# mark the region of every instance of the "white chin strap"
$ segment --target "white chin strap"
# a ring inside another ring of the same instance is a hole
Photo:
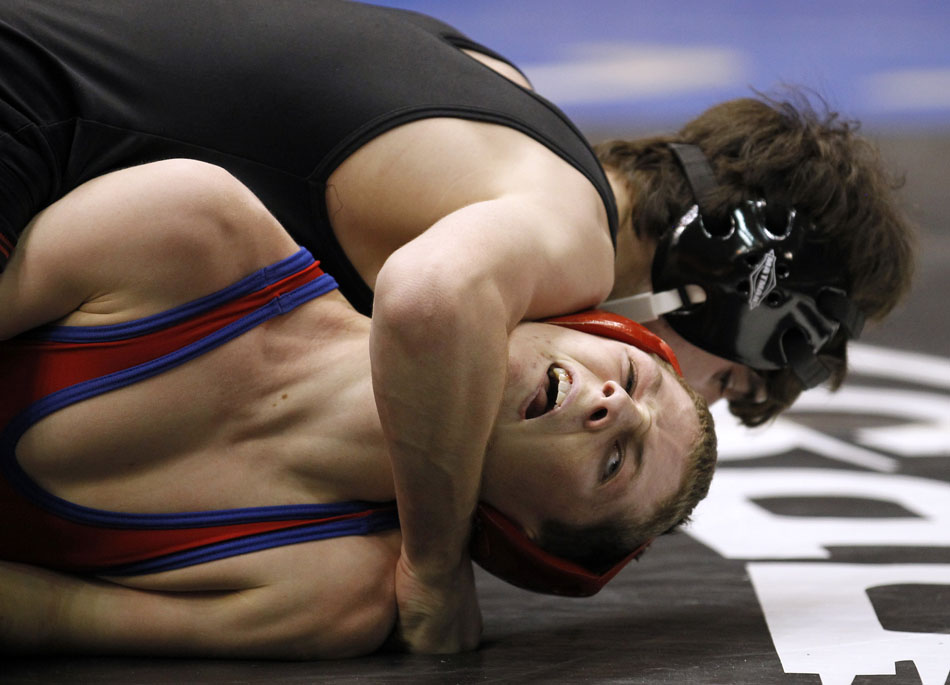
[[[695,285],[687,285],[682,289],[670,290],[657,293],[643,293],[627,297],[610,300],[602,304],[599,308],[625,317],[639,323],[649,322],[658,319],[661,315],[678,309],[687,305],[700,303],[706,301],[706,294],[702,287]]]

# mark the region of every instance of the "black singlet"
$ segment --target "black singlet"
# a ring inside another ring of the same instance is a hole
[[[586,141],[560,110],[542,98],[508,81],[459,50],[468,48],[504,59],[443,23],[416,13],[332,0],[3,0],[0,4],[0,238],[0,267],[10,244],[37,212],[85,181],[112,170],[171,157],[190,157],[225,167],[257,194],[299,243],[318,255],[356,309],[369,314],[373,295],[344,255],[330,228],[324,200],[326,179],[345,158],[371,139],[400,124],[429,117],[457,117],[509,126],[539,141],[587,176],[603,198],[614,236],[617,224],[614,199],[602,170]]]

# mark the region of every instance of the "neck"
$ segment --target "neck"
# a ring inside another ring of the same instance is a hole
[[[609,299],[624,297],[652,290],[651,275],[652,260],[656,249],[656,242],[644,236],[637,235],[632,224],[632,217],[637,199],[636,190],[622,173],[608,166],[605,171],[617,202],[619,220],[615,261],[615,280]]]

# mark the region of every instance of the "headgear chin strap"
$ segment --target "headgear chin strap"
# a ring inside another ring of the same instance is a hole
[[[717,222],[707,208],[718,184],[702,151],[695,145],[673,144],[669,145],[680,162],[696,200],[674,228],[659,239],[651,270],[654,293],[609,302],[604,307],[645,321],[662,314],[671,327],[687,341],[711,353],[763,371],[789,367],[806,387],[815,387],[830,375],[816,355],[840,330],[853,339],[860,334],[865,318],[849,297],[849,283],[834,244],[816,232],[814,225],[794,210],[762,199],[744,202],[732,210],[726,222]]]
[[[477,508],[470,547],[471,558],[486,570],[505,581],[521,588],[541,593],[577,597],[584,597],[594,595],[627,564],[641,555],[653,540],[648,540],[622,560],[605,571],[596,571],[546,552],[527,536],[521,527],[498,510],[481,502]],[[665,342],[642,326],[621,316],[605,311],[592,310],[546,320],[545,322],[620,341],[657,355],[681,374],[679,365],[673,352]]]

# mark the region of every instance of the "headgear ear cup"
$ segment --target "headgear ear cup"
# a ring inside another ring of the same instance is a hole
[[[584,597],[594,595],[629,562],[643,553],[652,540],[647,541],[619,562],[603,572],[596,572],[544,551],[524,533],[520,526],[495,508],[481,502],[477,508],[470,546],[470,557],[487,571],[513,585],[540,593],[577,597]],[[676,357],[666,343],[639,324],[615,314],[594,309],[570,315],[549,319],[545,322],[620,341],[657,355],[669,363],[682,375]]]
[[[651,283],[657,294],[676,293],[690,287],[700,287],[706,296],[700,301],[682,297],[683,304],[658,311],[679,336],[705,351],[762,372],[789,369],[805,387],[815,387],[830,375],[820,356],[835,337],[858,338],[865,317],[851,297],[851,282],[838,241],[829,240],[813,220],[774,198],[758,197],[712,213],[719,186],[712,169],[699,146],[684,143],[668,145],[682,169],[696,204],[685,210],[678,223],[659,237],[651,268]],[[633,307],[633,302],[615,301],[607,306]],[[754,195],[759,192],[750,188],[746,192]]]
[[[585,597],[594,595],[628,563],[643,553],[652,540],[646,542],[605,572],[597,573],[572,562],[548,553],[531,541],[517,524],[496,509],[484,503],[479,503],[476,512],[470,551],[471,558],[486,570],[509,583],[523,589],[546,594],[575,597]]]

